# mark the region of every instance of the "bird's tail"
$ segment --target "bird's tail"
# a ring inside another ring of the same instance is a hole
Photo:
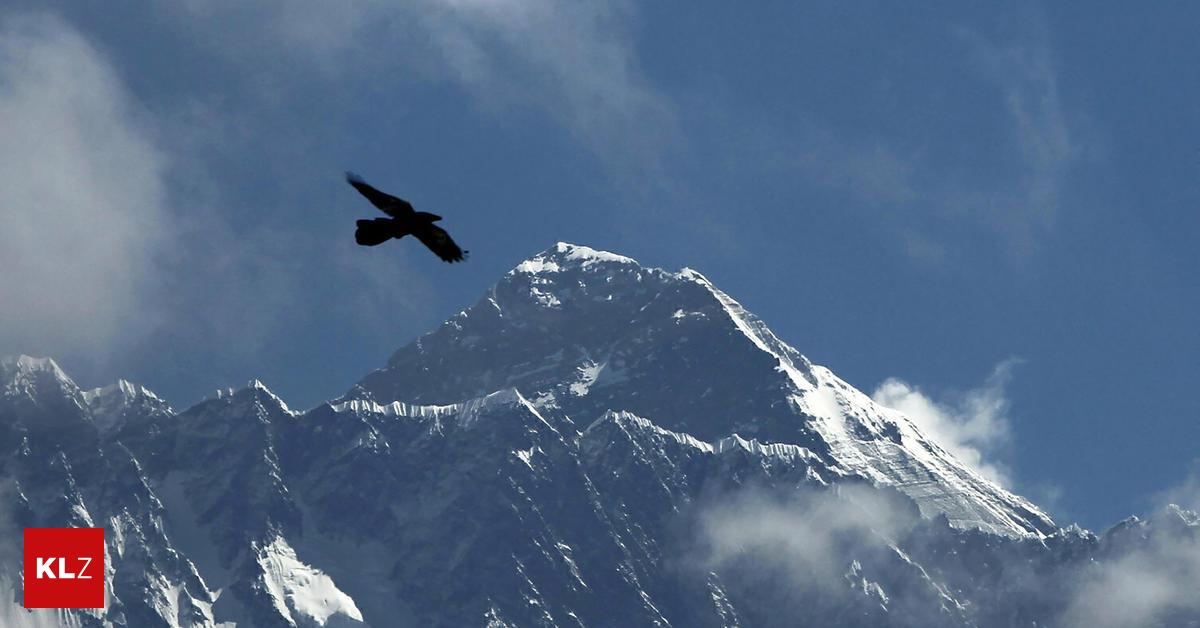
[[[368,246],[376,246],[392,238],[394,234],[389,220],[385,218],[367,220],[365,219],[356,221],[357,228],[355,234],[355,240],[359,245]]]

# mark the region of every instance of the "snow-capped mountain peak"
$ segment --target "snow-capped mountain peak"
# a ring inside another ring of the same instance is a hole
[[[82,392],[82,398],[89,409],[98,428],[104,433],[120,429],[129,413],[153,413],[163,415],[173,415],[174,411],[166,401],[144,386],[121,379],[116,383]]]
[[[447,404],[512,387],[541,408],[559,410],[579,425],[587,425],[611,411],[628,411],[667,429],[713,443],[732,436],[802,447],[821,457],[830,475],[856,476],[909,493],[929,517],[943,512],[955,526],[976,527],[1003,534],[1047,534],[1055,528],[1049,518],[1035,507],[979,475],[920,432],[907,417],[879,405],[778,338],[766,324],[696,270],[667,271],[643,266],[631,258],[572,244],[560,243],[519,264],[477,303],[397,352],[386,368],[369,375],[345,396],[385,403],[396,400],[426,404]]]
[[[509,274],[520,273],[534,274],[553,273],[574,270],[589,270],[596,267],[610,264],[619,265],[637,265],[636,261],[630,258],[580,245],[558,242],[551,248],[523,262],[513,269]]]
[[[0,371],[6,379],[21,374],[30,374],[36,372],[48,372],[61,379],[69,379],[59,366],[51,357],[37,357],[21,354],[0,357]]]
[[[79,389],[73,381],[52,358],[43,357],[39,358],[22,354],[0,357],[0,382],[6,395],[16,395],[37,396],[39,388],[48,386],[72,394]]]
[[[166,403],[163,399],[147,388],[138,384],[130,382],[124,379],[120,379],[115,383],[107,386],[95,388],[84,392],[84,398],[91,405],[95,403],[102,403],[108,400],[118,399],[127,402],[143,397],[148,399]]]

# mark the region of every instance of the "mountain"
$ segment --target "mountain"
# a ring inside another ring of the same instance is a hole
[[[1057,526],[1031,503],[991,483],[928,438],[904,415],[881,406],[775,337],[765,325],[696,271],[667,272],[582,246],[560,244],[520,264],[474,305],[405,347],[340,398],[298,413],[258,381],[178,412],[148,389],[128,382],[84,392],[51,360],[22,357],[0,359],[0,539],[18,539],[21,527],[102,526],[107,530],[108,604],[102,611],[27,611],[20,607],[19,546],[0,544],[0,589],[12,591],[9,606],[0,605],[0,625],[155,626],[980,626],[1188,624],[1200,618],[1187,586],[1200,580],[1200,518],[1178,507],[1122,523],[1103,535]],[[1146,572],[1145,565],[1174,570],[1149,604],[1097,604],[1121,600],[1117,584]]]
[[[803,446],[818,459],[827,477],[855,476],[897,488],[914,499],[925,515],[945,514],[956,527],[974,527],[1015,536],[1050,533],[1055,527],[1049,518],[1030,503],[990,483],[922,434],[908,418],[882,406],[778,339],[765,324],[690,268],[676,273],[641,266],[628,258],[562,242],[511,270],[482,300],[395,354],[384,369],[368,375],[349,395],[380,400],[438,404],[477,397],[493,390],[514,386],[538,404],[590,423],[611,409],[630,411],[668,429],[710,440],[732,435]]]

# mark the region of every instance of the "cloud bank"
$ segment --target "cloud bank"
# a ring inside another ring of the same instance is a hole
[[[129,313],[145,306],[155,260],[167,240],[164,175],[168,159],[143,128],[140,111],[123,86],[118,74],[84,38],[60,21],[46,16],[19,16],[0,21],[0,226],[0,277],[0,343],[41,354],[74,350],[99,351],[129,332]]]
[[[1157,510],[1145,521],[1132,518],[1116,526],[1104,535],[1111,546],[1111,557],[1087,566],[1081,584],[1070,599],[1063,617],[1063,624],[1075,628],[1116,628],[1126,626],[1159,626],[1194,625],[1200,614],[1200,517],[1195,510],[1200,504],[1200,466],[1196,466],[1181,484],[1162,493]]]
[[[1200,540],[1193,531],[1175,534],[1158,532],[1146,547],[1131,552],[1115,560],[1100,563],[1087,572],[1085,581],[1068,606],[1063,623],[1074,628],[1119,628],[1131,626],[1184,626],[1200,614]]]
[[[1144,521],[1133,517],[1098,536],[1074,527],[1046,539],[1013,539],[951,528],[943,522],[924,520],[903,497],[862,485],[841,485],[829,488],[777,486],[775,490],[741,487],[701,505],[696,515],[700,557],[697,573],[717,577],[747,623],[771,625],[780,617],[839,617],[854,625],[932,626],[937,625],[1051,625],[1066,628],[1112,628],[1132,626],[1192,626],[1200,616],[1200,515],[1166,504]],[[1194,477],[1170,493],[1190,501],[1199,498]]]
[[[386,266],[350,250],[353,244],[342,240],[331,246],[324,235],[301,229],[288,220],[271,220],[263,209],[278,198],[234,199],[208,168],[216,146],[264,140],[252,127],[203,126],[218,113],[189,100],[183,112],[167,107],[152,108],[139,100],[107,55],[67,22],[50,14],[0,14],[0,269],[0,352],[51,356],[74,363],[78,372],[130,372],[127,364],[147,360],[155,369],[184,368],[218,380],[212,386],[242,383],[291,345],[286,338],[315,319],[313,302],[329,303],[347,326],[336,333],[370,333],[394,328],[396,321],[421,315],[431,299],[428,284],[412,273],[403,259],[390,258]]]
[[[1200,522],[1195,510],[1200,506],[1200,465],[1196,465],[1183,483],[1160,494],[1162,501],[1147,523],[1134,519],[1120,524],[1107,534],[1116,547],[1113,559],[1092,565],[1064,613],[1063,624],[1075,628],[1116,628],[1125,626],[1192,625],[1200,613]]]
[[[868,545],[881,545],[912,525],[911,516],[880,491],[868,487],[844,486],[835,491],[803,490],[785,496],[752,489],[740,491],[727,500],[702,512],[700,527],[710,565],[714,569],[748,558],[763,566],[768,566],[792,578],[795,584],[806,586],[830,586],[841,589],[844,575],[851,566],[846,560],[847,548]]]

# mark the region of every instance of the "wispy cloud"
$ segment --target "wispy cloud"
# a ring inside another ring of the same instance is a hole
[[[1189,472],[1183,482],[1162,492],[1156,496],[1156,501],[1160,504],[1174,504],[1190,510],[1200,511],[1200,458],[1193,462]]]
[[[992,92],[998,107],[981,110],[981,129],[995,122],[1003,129],[1003,144],[974,147],[996,165],[982,175],[954,167],[924,143],[913,145],[885,137],[857,138],[832,128],[815,115],[801,115],[796,136],[780,138],[773,130],[756,133],[755,149],[784,161],[814,184],[837,190],[880,213],[880,221],[895,233],[897,244],[916,261],[938,264],[968,253],[960,244],[965,233],[985,233],[1007,260],[1021,263],[1037,252],[1056,225],[1062,202],[1064,181],[1075,164],[1088,152],[1086,141],[1072,122],[1073,116],[1061,96],[1059,76],[1049,36],[1040,19],[1030,19],[1027,33],[1009,40],[995,41],[965,27],[954,32],[962,56],[983,93]]]
[[[1033,31],[1029,37],[1015,41],[996,43],[966,29],[959,32],[974,52],[984,73],[997,86],[1006,106],[1011,126],[1012,149],[1019,158],[1019,174],[1012,184],[992,192],[984,210],[1018,254],[1028,253],[1036,247],[1041,236],[1054,225],[1059,209],[1062,178],[1080,154],[1079,140],[1070,127],[1060,95],[1058,76],[1048,37],[1040,21],[1035,21]]]
[[[506,113],[518,107],[555,121],[615,172],[657,168],[663,147],[675,138],[676,116],[671,100],[651,84],[641,70],[631,31],[635,15],[634,4],[620,0],[568,3],[545,0],[421,0],[405,3],[367,1],[350,4],[274,1],[247,6],[199,0],[180,5],[180,14],[204,32],[214,32],[211,44],[246,61],[239,66],[269,78],[279,74],[280,63],[292,65],[298,60],[330,81],[348,78],[344,68],[353,66],[355,76],[369,76],[382,86],[416,78],[455,85],[466,91],[481,111]]]
[[[4,228],[0,230],[0,297],[6,305],[0,325],[0,344],[4,349],[100,361],[154,335],[173,338],[172,344],[194,332],[197,340],[217,337],[238,348],[263,335],[264,323],[278,313],[286,273],[270,272],[289,258],[282,250],[275,255],[262,238],[247,238],[210,208],[180,203],[170,184],[176,159],[186,160],[166,139],[173,130],[137,102],[112,64],[71,25],[45,13],[6,17],[0,41],[0,196]]]
[[[843,577],[851,567],[846,548],[858,546],[881,546],[914,524],[914,519],[881,492],[872,488],[846,485],[836,491],[804,490],[783,496],[750,488],[741,490],[702,512],[700,530],[710,568],[719,568],[743,561],[778,570],[798,584],[808,587],[845,588]]]
[[[673,130],[674,114],[671,102],[651,85],[641,73],[630,31],[633,7],[623,2],[560,3],[549,0],[509,0],[501,3],[478,0],[450,0],[431,4],[425,20],[458,79],[484,100],[500,94],[544,110],[605,159],[652,161],[661,145]]]
[[[0,302],[4,303],[0,325],[0,344],[40,353],[103,349],[129,330],[129,313],[145,303],[155,260],[167,240],[164,175],[169,162],[140,122],[143,114],[131,100],[115,71],[81,35],[51,16],[11,16],[0,21],[0,240]]]
[[[698,508],[698,545],[702,573],[715,572],[734,594],[751,594],[759,604],[765,599],[775,616],[859,616],[864,625],[931,625],[969,623],[992,625],[1017,618],[1032,619],[1067,628],[1112,628],[1130,626],[1185,626],[1200,616],[1200,516],[1163,503],[1147,521],[1131,519],[1105,533],[1098,544],[1081,532],[1068,531],[1044,547],[1028,540],[995,539],[920,522],[919,513],[901,497],[863,485],[843,485],[827,489],[793,488],[785,492],[743,486]],[[1194,503],[1200,496],[1196,476],[1167,493],[1173,498]],[[981,578],[980,565],[989,566]]]
[[[743,487],[699,509],[699,552],[703,573],[717,573],[733,597],[754,599],[755,605],[740,608],[749,623],[775,624],[783,618],[810,617],[827,618],[854,617],[860,625],[942,625],[950,615],[948,605],[955,604],[943,588],[932,579],[899,547],[921,521],[916,506],[901,495],[865,486],[846,483],[829,489],[803,488],[782,492]]]
[[[904,413],[927,435],[952,454],[988,478],[1004,486],[1011,486],[1009,474],[1004,464],[996,460],[996,456],[1010,441],[1011,433],[1008,415],[1009,405],[1005,389],[1017,360],[1009,359],[997,365],[982,386],[935,401],[917,387],[897,378],[889,378],[876,387],[871,396],[876,402]]]
[[[75,363],[77,371],[105,371],[143,359],[169,345],[179,354],[202,353],[179,362],[209,361],[233,382],[244,380],[264,364],[266,348],[283,346],[281,335],[294,334],[314,316],[314,301],[345,308],[345,320],[356,333],[395,328],[396,320],[419,316],[430,301],[428,285],[392,258],[387,265],[356,257],[288,221],[271,221],[247,213],[246,205],[284,202],[279,200],[238,198],[204,169],[225,139],[240,147],[250,129],[235,120],[231,127],[201,103],[184,110],[157,111],[139,101],[108,57],[68,22],[47,14],[0,15],[0,269],[0,351],[51,355]]]
[[[1061,624],[1073,628],[1115,628],[1129,626],[1190,626],[1200,614],[1200,520],[1195,512],[1184,511],[1172,504],[1163,504],[1150,518],[1147,525],[1140,522],[1128,522],[1107,533],[1110,555],[1107,560],[1097,562],[1082,571],[1079,583],[1066,605]],[[1194,505],[1200,502],[1200,481],[1194,472],[1185,482],[1164,495],[1173,500]]]
[[[1200,577],[1200,541],[1190,536],[1155,538],[1149,548],[1134,552],[1118,560],[1102,564],[1090,577],[1087,583],[1073,600],[1065,615],[1064,625],[1080,628],[1118,628],[1130,626],[1189,625],[1172,621],[1172,617],[1181,620],[1195,617],[1200,611],[1200,597],[1196,593]]]

